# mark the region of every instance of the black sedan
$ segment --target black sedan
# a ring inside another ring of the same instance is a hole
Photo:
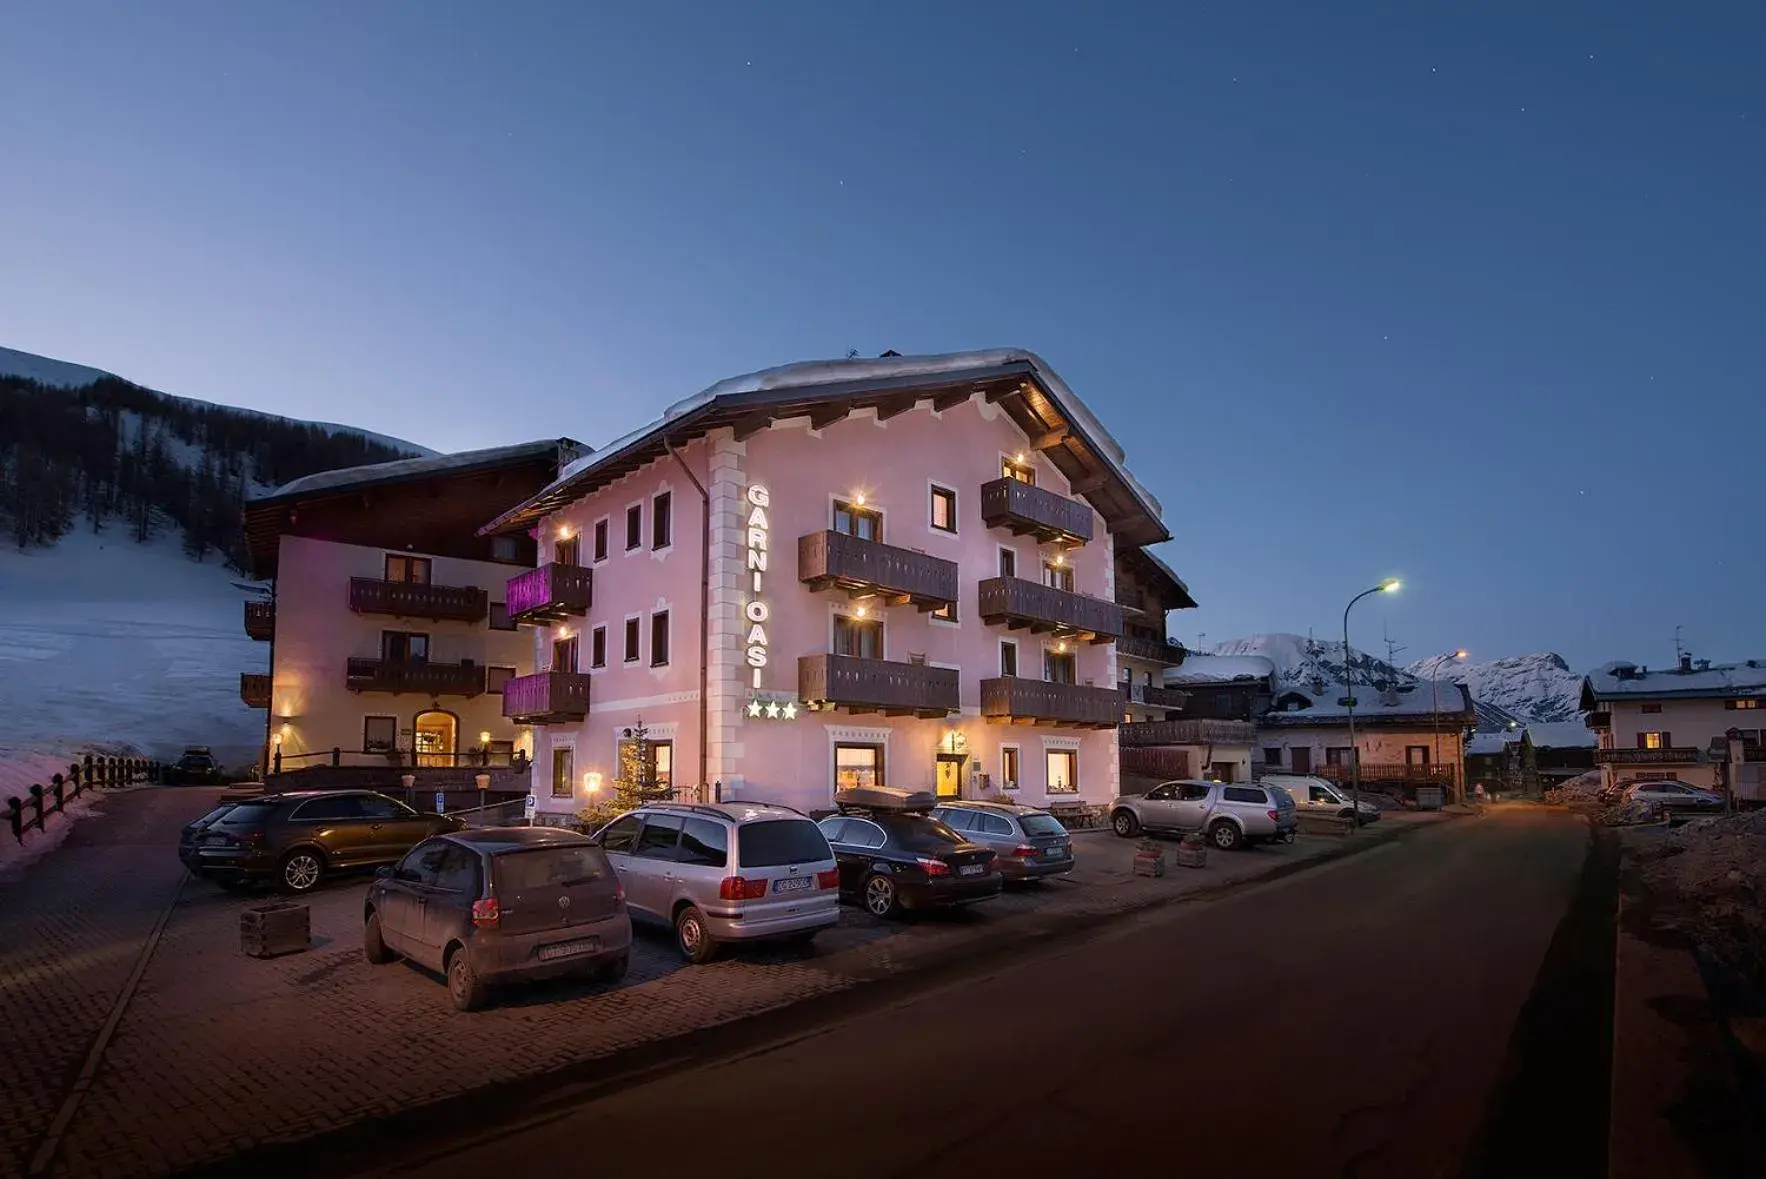
[[[995,852],[970,842],[922,809],[911,806],[842,807],[844,812],[824,819],[818,824],[837,857],[842,898],[858,901],[876,917],[893,917],[905,909],[922,909],[971,903],[999,895],[1003,882]]]

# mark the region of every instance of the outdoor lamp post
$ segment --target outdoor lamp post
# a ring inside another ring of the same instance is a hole
[[[1397,591],[1402,584],[1397,578],[1388,578],[1376,586],[1353,597],[1345,608],[1343,619],[1343,641],[1345,660],[1345,675],[1347,694],[1349,752],[1350,756],[1353,823],[1358,827],[1361,823],[1359,804],[1359,756],[1356,744],[1353,681],[1354,677],[1349,634],[1349,615],[1354,605],[1364,598],[1377,593]]]
[[[1439,766],[1441,760],[1438,691],[1438,675],[1442,661],[1456,661],[1466,659],[1468,652],[1462,648],[1441,656],[1435,661],[1435,665],[1431,673],[1431,691],[1433,734],[1434,744],[1433,757],[1435,765]],[[1464,759],[1461,758],[1461,771],[1463,771]],[[1455,779],[1458,779],[1460,771],[1456,771]]]

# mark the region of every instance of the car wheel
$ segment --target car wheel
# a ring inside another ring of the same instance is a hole
[[[369,964],[382,965],[392,962],[395,956],[387,947],[383,939],[381,923],[378,912],[371,912],[367,918],[364,929],[364,955]]]
[[[450,997],[456,1009],[465,1012],[475,1011],[483,1007],[488,997],[488,986],[480,979],[472,965],[469,951],[458,946],[447,961],[446,973]]]
[[[696,907],[688,906],[681,911],[674,922],[677,948],[687,961],[694,964],[708,963],[717,953],[717,946],[707,930],[703,915]]]
[[[1209,836],[1214,845],[1222,851],[1233,851],[1241,846],[1243,838],[1237,826],[1227,820],[1217,820],[1209,830]]]
[[[1112,828],[1118,836],[1125,838],[1131,838],[1138,834],[1141,826],[1132,811],[1122,810],[1115,813],[1112,818]]]
[[[629,971],[630,959],[629,954],[622,954],[600,968],[596,974],[597,981],[607,984],[617,984],[625,978]]]
[[[279,885],[287,892],[298,894],[310,892],[321,882],[325,873],[324,861],[318,853],[305,849],[298,849],[283,857],[278,872]]]
[[[1356,818],[1354,810],[1346,808],[1337,813],[1337,818],[1341,821],[1352,821]]]
[[[874,873],[866,879],[862,892],[865,907],[874,917],[887,918],[896,916],[901,911],[898,891],[893,879],[880,873]]]

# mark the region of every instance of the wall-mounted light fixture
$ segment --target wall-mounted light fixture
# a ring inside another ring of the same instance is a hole
[[[589,771],[583,774],[583,784],[586,792],[592,794],[598,792],[602,784],[602,776],[599,772]]]

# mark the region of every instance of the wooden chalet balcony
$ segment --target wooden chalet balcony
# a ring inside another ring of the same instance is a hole
[[[1148,639],[1138,636],[1124,635],[1116,640],[1117,655],[1173,666],[1181,665],[1188,652],[1181,644],[1167,640]]]
[[[488,596],[483,588],[468,586],[448,586],[423,583],[391,581],[369,578],[351,578],[349,590],[349,609],[358,613],[474,623],[485,620],[488,613]]]
[[[1119,764],[1122,774],[1165,781],[1192,778],[1189,750],[1155,746],[1151,747],[1122,748],[1119,753]]]
[[[1119,740],[1123,746],[1143,746],[1233,744],[1249,745],[1255,742],[1256,726],[1250,722],[1200,718],[1182,720],[1126,723],[1119,727]]]
[[[1612,728],[1612,714],[1610,710],[1604,711],[1591,711],[1585,714],[1585,726],[1592,730],[1603,730]]]
[[[547,671],[510,679],[503,687],[502,715],[519,724],[540,725],[582,721],[589,710],[591,676],[584,673],[556,671]]]
[[[483,665],[468,663],[449,663],[371,658],[349,658],[346,670],[346,688],[355,692],[415,693],[436,696],[474,696],[482,694],[486,687],[486,670]]]
[[[558,622],[570,616],[585,616],[592,605],[592,570],[587,567],[549,563],[509,579],[506,588],[506,607],[511,621],[524,624],[541,625]]]
[[[1047,681],[1015,677],[999,677],[981,680],[981,716],[994,720],[1009,720],[1014,723],[1086,728],[1114,728],[1120,723],[1122,704],[1119,689]]]
[[[1596,764],[1633,765],[1674,764],[1696,764],[1702,760],[1702,751],[1696,747],[1673,747],[1654,749],[1621,748],[1613,749],[1595,749],[1594,758]]]
[[[1182,709],[1189,699],[1189,692],[1148,684],[1128,684],[1122,686],[1125,704],[1134,704],[1153,708]]]
[[[1397,782],[1417,784],[1437,784],[1450,785],[1456,782],[1458,777],[1457,767],[1449,764],[1418,765],[1403,763],[1364,763],[1360,767],[1359,779],[1363,789],[1380,782]],[[1351,782],[1351,767],[1347,764],[1314,765],[1310,772],[1314,775],[1342,784]]]
[[[855,713],[881,712],[887,715],[913,715],[925,718],[938,718],[960,709],[958,671],[924,665],[828,654],[801,656],[798,661],[798,695],[811,709],[838,708]]]
[[[955,602],[958,594],[958,565],[954,562],[911,550],[830,530],[803,535],[798,542],[798,577],[813,590],[840,589],[855,597],[879,596],[896,605],[912,604],[925,613]]]
[[[1081,544],[1089,542],[1093,534],[1093,511],[1088,504],[1009,478],[1003,477],[983,484],[980,489],[982,517],[987,528],[1007,528],[1015,535],[1033,534],[1042,543],[1059,542]]]
[[[275,609],[274,603],[270,601],[248,601],[244,604],[244,628],[248,637],[259,642],[272,640],[274,631]]]
[[[271,701],[271,678],[270,674],[250,673],[242,673],[240,677],[240,696],[243,703],[250,708],[269,708]]]
[[[1123,628],[1122,608],[1116,603],[1075,593],[1018,577],[996,577],[981,581],[979,588],[979,612],[986,625],[1005,625],[1012,629],[1028,628],[1034,633],[1052,633],[1077,636],[1093,643],[1109,642],[1121,635]]]

